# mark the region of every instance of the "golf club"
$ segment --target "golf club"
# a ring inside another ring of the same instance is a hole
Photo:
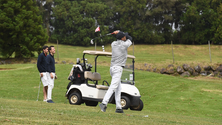
[[[38,92],[37,99],[36,101],[38,101],[40,88],[41,82],[41,76],[40,79]]]
[[[115,34],[113,33],[108,33],[108,34],[101,36],[91,39],[91,44],[95,43],[92,41],[96,39],[99,38],[110,35]]]

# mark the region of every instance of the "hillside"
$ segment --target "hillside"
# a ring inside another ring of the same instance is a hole
[[[70,62],[75,62],[77,57],[82,57],[82,51],[86,49],[92,49],[95,47],[89,47],[89,48],[60,45],[59,47],[60,59],[56,61],[59,62],[66,61],[66,64],[56,64],[56,69],[58,78],[55,82],[55,86],[53,90],[53,101],[57,102],[54,104],[48,104],[43,102],[42,84],[39,99],[39,101],[36,101],[38,92],[39,80],[39,75],[35,64],[10,64],[0,65],[0,73],[0,124],[208,124],[222,124],[222,106],[222,82],[220,78],[203,77],[199,76],[190,78],[186,77],[177,77],[159,74],[140,70],[136,70],[136,86],[139,90],[144,104],[144,109],[140,112],[128,110],[125,110],[125,114],[115,114],[115,105],[109,103],[107,113],[101,113],[99,107],[90,107],[83,105],[78,106],[70,105],[65,97],[66,87],[68,83],[67,77],[71,69],[72,65]],[[111,58],[99,58],[100,64],[97,71],[101,74],[102,80],[110,81],[109,68],[108,63]],[[141,64],[146,63],[146,55],[152,47],[147,46],[142,47],[136,46],[136,50],[140,50],[140,53],[135,51],[136,59],[136,63],[141,61]],[[165,56],[161,54],[163,58],[158,64],[158,58],[153,58],[155,65],[163,65],[162,62]],[[182,58],[181,63],[184,61],[186,63],[193,62],[186,56],[187,62]],[[215,54],[213,60],[219,59],[219,54]],[[88,60],[93,62],[93,57],[89,57]],[[201,58],[196,57],[201,63]],[[106,48],[107,52],[109,49],[107,46]],[[142,48],[147,48],[147,50],[143,50]],[[131,53],[131,49],[129,49],[129,53]]]

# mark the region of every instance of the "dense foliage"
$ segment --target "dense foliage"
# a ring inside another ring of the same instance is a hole
[[[103,35],[118,29],[129,33],[134,39],[135,43],[148,44],[167,44],[172,42],[183,44],[204,44],[210,41],[213,43],[220,43],[222,40],[222,25],[221,20],[222,0],[150,0],[79,0],[75,1],[71,0],[54,0],[54,5],[51,16],[51,26],[55,29],[51,31],[51,36],[50,41],[55,43],[58,39],[62,43],[76,45],[89,45],[92,38],[99,36],[100,33]],[[114,37],[103,37],[103,42],[101,44],[113,42]],[[102,32],[96,33],[94,32],[97,26],[100,26]]]
[[[194,44],[202,44],[208,40],[211,41],[216,42],[214,43],[222,42],[221,40],[222,36],[221,32],[222,20],[221,16],[222,7],[221,0],[195,0],[187,9],[186,13],[182,15],[181,21],[184,26],[182,27],[181,34],[182,32],[181,36],[183,41],[183,43],[188,43],[192,42]]]
[[[47,41],[47,36],[42,26],[42,19],[40,15],[39,16],[39,11],[37,7],[35,2],[32,1],[34,0],[0,0],[0,51],[2,55],[6,57],[10,57],[13,53],[15,53],[15,57],[29,57],[33,56],[36,51],[40,52],[42,48],[42,47]]]
[[[55,28],[52,33],[51,37],[51,41],[54,41],[59,40],[60,42],[61,43],[77,45],[89,45],[90,43],[91,38],[95,37],[95,35],[98,35],[93,31],[97,28],[96,27],[95,23],[99,24],[103,33],[108,33],[109,28],[107,27],[110,23],[109,19],[108,18],[112,16],[112,14],[109,8],[104,4],[98,1],[91,2],[86,0],[84,1],[71,1],[55,0],[55,6],[53,9],[53,13],[52,15],[54,18],[51,23],[54,28]]]
[[[206,44],[209,40],[211,43],[220,44],[222,41],[222,0],[17,0],[0,0],[0,43],[0,50],[4,55],[9,56],[15,52],[19,56],[31,56],[33,51],[38,50],[40,46],[47,42],[46,33],[48,37],[48,41],[56,43],[58,41],[63,44],[77,45],[86,46],[90,46],[90,40],[94,38],[114,31],[115,30],[121,30],[129,33],[133,37],[133,41],[138,44],[169,44],[172,40],[173,43],[186,44]],[[105,44],[110,43],[116,38],[112,36],[107,36],[102,38],[103,40],[98,39],[94,41],[99,44]],[[95,32],[96,27],[100,26],[101,32]]]

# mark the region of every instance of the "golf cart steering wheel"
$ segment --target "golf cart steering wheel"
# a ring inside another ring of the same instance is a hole
[[[103,86],[105,82],[106,83],[108,87],[109,85],[109,84],[105,79],[102,84]]]

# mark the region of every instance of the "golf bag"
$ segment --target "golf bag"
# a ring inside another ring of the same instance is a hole
[[[72,73],[71,77],[70,75],[68,79],[70,80],[70,82],[67,87],[68,90],[71,85],[72,84],[80,84],[84,82],[85,81],[84,76],[84,71],[82,71],[78,68],[80,67],[73,67]]]

